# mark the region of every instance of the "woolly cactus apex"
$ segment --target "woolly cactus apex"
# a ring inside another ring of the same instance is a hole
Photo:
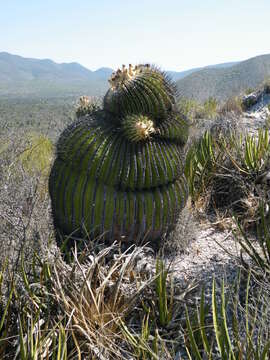
[[[153,121],[148,117],[143,115],[128,115],[127,117],[123,119],[122,124],[123,129],[126,137],[131,141],[135,141],[135,142],[147,140],[156,130],[155,130]]]
[[[188,194],[186,181],[184,174],[182,149],[188,137],[188,122],[175,110],[174,86],[163,73],[149,65],[141,65],[133,68],[130,64],[128,68],[123,67],[109,80],[111,87],[105,96],[103,109],[87,112],[87,116],[82,116],[62,133],[57,144],[57,156],[50,175],[49,188],[52,204],[52,211],[56,230],[64,235],[76,234],[77,237],[93,237],[103,235],[109,242],[126,239],[136,243],[143,240],[154,242],[172,228],[181,210],[185,204]]]

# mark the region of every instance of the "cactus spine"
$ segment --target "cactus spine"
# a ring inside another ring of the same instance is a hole
[[[88,102],[84,98],[80,101],[84,107],[81,111],[77,110],[78,120],[66,129],[61,135],[57,145],[57,156],[50,175],[49,186],[55,227],[61,234],[68,235],[72,233],[81,236],[89,235],[93,237],[104,234],[106,240],[125,239],[136,243],[143,240],[154,241],[172,228],[187,199],[187,186],[183,171],[183,162],[182,149],[188,137],[188,127],[187,120],[177,112],[175,104],[175,87],[165,74],[149,64],[124,67],[113,74],[109,81],[110,87],[104,98],[103,109],[93,108],[87,113]]]

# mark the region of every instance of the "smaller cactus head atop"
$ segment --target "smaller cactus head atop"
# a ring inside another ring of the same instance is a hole
[[[176,87],[166,74],[150,64],[132,66],[130,63],[129,66],[122,65],[122,69],[118,69],[111,77],[109,80],[110,87],[104,98],[104,110],[120,119],[128,115],[133,114],[137,115],[141,114],[149,116],[157,121],[161,121],[167,118],[168,114],[175,108],[176,91]]]
[[[77,105],[76,106],[76,114],[77,118],[90,114],[93,112],[98,111],[100,108],[96,99],[88,97],[89,96],[81,96]]]
[[[97,100],[86,96],[80,97],[76,110],[77,119],[84,116],[96,117],[94,113],[99,113],[98,117],[103,119],[116,131],[120,131],[125,138],[131,142],[145,142],[150,141],[155,138],[171,140],[183,145],[186,143],[188,135],[188,124],[185,118],[179,114],[176,108],[176,92],[174,83],[161,71],[154,66],[149,64],[140,64],[133,67],[130,63],[129,66],[122,65],[122,68],[113,73],[108,81],[110,85],[109,89],[105,95],[103,101],[103,108],[102,110]]]

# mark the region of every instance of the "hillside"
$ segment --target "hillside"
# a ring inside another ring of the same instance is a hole
[[[107,79],[113,71],[112,69],[104,68],[92,71],[75,62],[58,64],[48,59],[41,60],[37,59],[26,58],[16,55],[12,55],[5,52],[0,52],[0,95],[22,95],[26,96],[30,95],[45,96],[79,95],[83,93],[95,96],[101,95],[107,88]]]
[[[100,96],[108,89],[108,79],[113,71],[112,69],[103,67],[95,71],[92,71],[75,62],[58,64],[49,59],[38,59],[26,58],[4,52],[0,52],[0,97],[48,97],[79,96],[83,94],[94,96]],[[167,71],[174,81],[176,81],[180,96],[191,98],[202,101],[211,96],[220,100],[224,100],[233,95],[237,95],[241,91],[251,87],[255,87],[270,75],[270,55],[263,55],[238,63],[227,63],[212,65],[202,68],[189,69],[181,72],[173,71]]]
[[[167,73],[171,76],[174,81],[177,81],[186,77],[187,76],[199,71],[203,69],[210,69],[215,68],[213,69],[220,68],[227,68],[232,66],[238,63],[239,62],[227,62],[229,63],[224,63],[212,65],[209,65],[205,67],[194,68],[179,72],[175,71],[167,71]]]
[[[257,86],[270,76],[270,54],[263,55],[252,58],[227,68],[205,68],[189,75],[184,78],[177,81],[177,86],[179,91],[179,95],[189,98],[193,98],[199,101],[203,101],[210,97],[214,97],[221,101],[238,94],[248,88],[253,88]]]
[[[6,52],[0,52],[0,96],[39,97],[77,96],[84,94],[95,96],[103,95],[107,88],[107,81],[113,71],[111,68],[102,67],[96,71],[92,71],[75,62],[71,63],[65,63],[59,64],[49,59],[41,59],[25,58],[17,55],[13,55]],[[195,68],[182,71],[167,71],[174,81],[176,81],[202,69],[203,68]],[[206,68],[224,68],[230,66],[235,63],[223,63],[225,64],[211,65]]]

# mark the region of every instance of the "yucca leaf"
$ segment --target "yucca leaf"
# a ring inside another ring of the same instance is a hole
[[[224,279],[222,280],[221,299],[221,308],[223,327],[225,332],[227,343],[229,347],[229,353],[230,357],[234,360],[236,360],[233,349],[229,333],[228,329],[227,320],[226,309],[225,296],[224,283]]]
[[[262,355],[261,356],[261,360],[268,360],[269,358],[270,342],[269,340],[265,345],[263,349]]]
[[[19,355],[20,353],[21,360],[28,360],[27,357],[27,348],[26,350],[25,345],[23,331],[22,325],[20,317],[19,318],[19,344],[20,342],[19,349]]]
[[[218,312],[216,296],[216,285],[215,278],[213,278],[212,287],[212,308],[213,322],[216,340],[220,355],[222,359],[225,359],[224,348],[224,338],[222,334],[221,330],[219,326]]]
[[[0,328],[0,335],[1,333],[1,332],[5,323],[6,318],[10,305],[11,301],[13,297],[14,289],[14,285],[13,285],[9,294],[8,300],[3,312],[2,317],[1,315]]]
[[[204,287],[203,287],[201,292],[200,305],[199,320],[200,318],[200,331],[203,343],[204,348],[208,356],[210,356],[211,351],[209,343],[207,339],[205,328],[206,327],[205,322],[205,311],[204,292]]]
[[[195,359],[200,360],[202,360],[202,358],[199,351],[198,346],[195,339],[191,325],[188,310],[186,306],[185,307],[186,318],[186,322],[188,333],[188,340],[190,344],[190,346],[192,350],[193,355],[195,356]],[[187,348],[187,343],[186,346]],[[193,357],[192,359],[194,359]]]

